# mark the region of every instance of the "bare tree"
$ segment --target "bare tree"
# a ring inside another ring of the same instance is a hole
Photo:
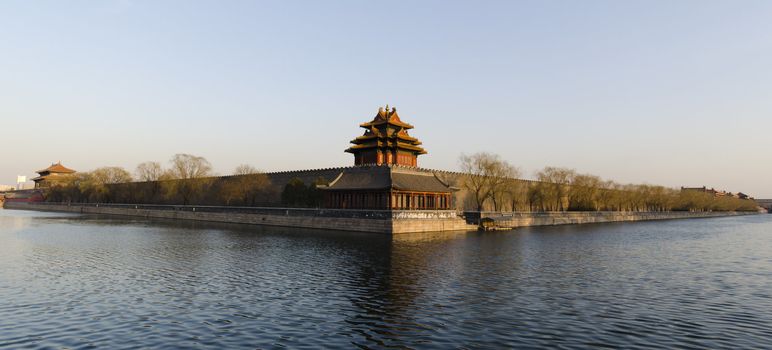
[[[503,210],[503,204],[510,198],[518,192],[519,182],[515,179],[521,176],[520,170],[505,161],[501,161],[494,169],[492,176],[491,184],[490,197],[494,206],[494,211],[498,211]],[[511,203],[515,201],[514,199],[510,199]],[[512,211],[515,210],[513,205]]]
[[[170,174],[174,179],[194,179],[206,177],[212,175],[212,168],[210,163],[205,158],[188,154],[175,154],[170,161],[171,165]]]
[[[527,199],[529,203],[531,211],[547,211],[546,203],[545,194],[546,191],[542,188],[546,185],[538,181],[533,183],[529,184],[527,192]]]
[[[163,182],[168,197],[174,201],[175,196],[185,205],[191,204],[191,201],[202,194],[204,189],[211,183],[212,169],[211,165],[205,158],[188,154],[175,154],[170,161],[171,167],[165,173],[163,177],[167,177],[171,179]]]
[[[237,166],[234,170],[233,175],[246,175],[260,173],[260,171],[256,168],[250,165],[246,164],[242,164]]]
[[[164,172],[160,163],[151,161],[140,163],[136,168],[136,175],[138,180],[147,182],[152,181],[156,181],[160,180]]]
[[[114,195],[108,185],[126,183],[132,181],[130,173],[124,169],[119,167],[102,167],[90,172],[76,173],[77,183],[81,195],[86,201],[95,202],[111,202]]]
[[[156,202],[158,194],[161,193],[162,187],[160,181],[170,179],[172,175],[163,169],[160,163],[152,161],[148,161],[140,164],[136,167],[135,171],[138,181],[146,182],[145,186],[138,187],[140,190],[133,193],[135,198],[139,198],[139,202],[144,203],[149,203]]]
[[[125,183],[133,181],[131,174],[126,170],[120,167],[102,167],[95,170],[91,172],[92,177],[98,182],[102,184],[110,184]]]
[[[571,210],[586,210],[595,211],[600,210],[600,193],[603,181],[600,177],[587,174],[578,174],[573,177],[569,191],[569,205]]]
[[[510,202],[510,206],[512,211],[520,211],[524,210],[528,211],[532,209],[527,206],[529,199],[529,187],[528,183],[521,180],[513,180],[507,185],[506,190],[506,194]],[[518,177],[521,175],[516,175],[513,177]]]
[[[90,174],[86,172],[79,172],[72,174],[67,174],[65,175],[50,187],[48,197],[47,195],[47,200],[57,202],[82,202],[89,200],[83,196],[82,187],[82,183],[88,180]]]
[[[541,187],[544,192],[544,196],[549,210],[558,211],[562,211],[568,209],[568,194],[569,186],[576,174],[573,169],[553,167],[545,167],[543,170],[537,173],[537,179],[543,183]]]
[[[249,165],[239,165],[234,171],[234,176],[227,178],[225,184],[222,186],[220,195],[227,205],[233,204],[234,200],[238,200],[240,204],[254,206],[261,195],[265,195],[271,184],[270,179],[264,174],[255,168]]]
[[[494,210],[498,210],[501,199],[501,194],[506,193],[506,185],[519,171],[507,162],[501,159],[498,155],[482,152],[467,156],[462,154],[459,159],[461,169],[466,175],[461,185],[473,195],[477,211],[482,211],[485,200],[492,199],[494,203]]]

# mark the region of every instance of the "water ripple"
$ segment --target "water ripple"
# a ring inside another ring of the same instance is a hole
[[[7,211],[0,211],[0,348],[138,349],[143,348],[375,348],[466,349],[489,348],[648,348],[768,348],[772,341],[772,216],[526,229],[496,234],[466,233],[421,236],[414,239],[352,233],[130,219]]]

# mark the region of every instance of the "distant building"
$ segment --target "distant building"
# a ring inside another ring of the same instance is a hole
[[[45,188],[51,187],[53,185],[64,180],[68,176],[77,172],[62,165],[61,162],[57,162],[48,167],[48,168],[36,171],[40,175],[31,180],[34,181],[36,189]]]
[[[34,189],[36,190],[27,190],[9,191],[4,194],[4,202],[41,202],[45,199],[44,195],[43,190]]]
[[[365,134],[351,141],[353,145],[345,151],[354,154],[355,167],[345,169],[327,186],[320,187],[324,192],[324,206],[328,208],[350,209],[415,210],[446,210],[452,208],[453,189],[446,183],[439,179],[435,173],[417,168],[417,156],[428,153],[420,146],[421,142],[407,133],[413,126],[400,120],[395,108],[390,111],[387,105],[386,109],[380,108],[374,119],[359,126],[366,129]]]
[[[34,187],[34,183],[20,183],[14,186],[12,185],[0,185],[0,192],[5,191],[21,190],[28,189],[33,189]]]
[[[720,192],[716,190],[713,188],[708,188],[705,186],[701,187],[681,187],[681,191],[691,191],[705,193],[710,194],[716,196],[722,196],[726,194],[725,192]]]
[[[701,187],[681,187],[681,191],[691,191],[709,194],[715,197],[730,197],[742,199],[744,200],[753,199],[753,198],[741,192],[734,194],[730,192],[722,191],[715,190],[715,188],[708,188],[705,186]]]
[[[772,213],[772,199],[757,199],[756,201],[759,205],[761,207],[765,209],[770,213]]]

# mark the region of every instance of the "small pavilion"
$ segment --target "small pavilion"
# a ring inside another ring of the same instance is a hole
[[[35,184],[35,188],[46,188],[50,187],[55,184],[63,181],[67,176],[77,172],[62,165],[61,162],[53,163],[53,164],[47,168],[41,170],[35,171],[40,175],[32,179]]]

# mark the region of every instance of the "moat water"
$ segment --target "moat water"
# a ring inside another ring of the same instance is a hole
[[[772,348],[772,215],[691,220],[532,228],[498,233],[459,233],[397,237],[368,234],[168,221],[151,221],[128,218],[0,210],[0,348],[105,349],[165,348],[407,348],[430,349],[467,348]]]

